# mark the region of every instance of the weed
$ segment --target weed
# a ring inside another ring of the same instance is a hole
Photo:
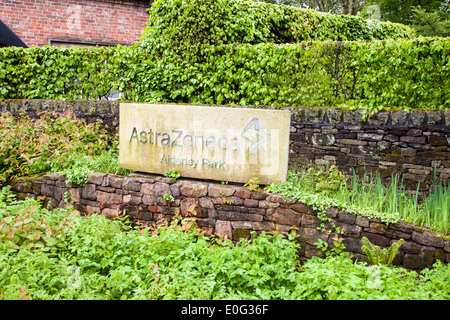
[[[179,170],[175,170],[173,171],[166,171],[164,174],[165,178],[166,177],[177,179],[181,176],[181,171]]]

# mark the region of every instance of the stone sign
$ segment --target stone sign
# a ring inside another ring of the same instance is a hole
[[[290,120],[290,112],[285,110],[273,110],[250,108],[213,107],[192,105],[120,103],[119,144],[119,161],[122,168],[143,172],[159,174],[179,170],[183,177],[235,182],[245,182],[257,177],[260,184],[280,183],[285,180],[287,172],[289,148]]]

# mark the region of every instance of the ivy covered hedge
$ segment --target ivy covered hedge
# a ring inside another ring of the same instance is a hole
[[[209,104],[222,104],[368,108],[372,113],[381,109],[438,108],[450,108],[450,40],[443,38],[411,38],[415,35],[410,28],[399,24],[385,23],[378,24],[356,17],[318,13],[314,11],[245,0],[218,0],[160,1],[153,3],[150,13],[149,22],[141,41],[131,47],[99,48],[0,48],[0,98],[91,99],[104,98],[113,90],[120,91],[124,99],[134,101]]]

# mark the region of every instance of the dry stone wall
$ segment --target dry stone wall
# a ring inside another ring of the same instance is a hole
[[[170,221],[177,215],[184,217],[195,217],[199,228],[207,235],[223,236],[236,241],[242,238],[251,238],[254,232],[275,232],[286,234],[295,228],[301,247],[299,253],[300,259],[306,259],[319,254],[314,243],[321,239],[331,245],[335,236],[332,225],[339,226],[345,247],[356,258],[363,261],[368,260],[361,249],[361,238],[366,237],[373,243],[383,247],[387,247],[401,238],[405,239],[393,263],[411,269],[420,269],[431,266],[437,259],[450,263],[450,236],[445,237],[425,228],[401,222],[387,225],[379,220],[363,217],[334,208],[329,208],[325,214],[331,219],[325,223],[325,229],[330,231],[319,231],[322,222],[315,211],[302,203],[287,200],[279,194],[272,194],[261,191],[251,191],[241,185],[224,185],[217,183],[193,180],[178,180],[161,176],[152,177],[147,175],[134,174],[127,176],[99,173],[90,173],[86,185],[80,186],[67,182],[64,176],[53,174],[27,179],[18,179],[11,185],[20,198],[31,197],[39,198],[51,208],[64,207],[71,203],[76,210],[85,215],[100,214],[110,218],[115,218],[122,214],[128,215],[132,221],[154,226],[162,221]],[[167,194],[174,198],[171,202]]]
[[[404,184],[409,187],[414,188],[419,184],[421,189],[426,190],[436,177],[448,183],[450,179],[450,110],[413,110],[408,113],[403,111],[387,112],[380,112],[364,120],[360,110],[330,109],[300,109],[292,111],[291,133],[290,137],[291,143],[290,158],[292,166],[306,162],[312,161],[317,164],[337,164],[340,169],[350,174],[354,169],[360,176],[366,172],[379,172],[382,179],[388,181],[393,173],[403,174]]]
[[[427,190],[436,177],[447,183],[450,182],[450,110],[423,110],[380,112],[365,120],[362,112],[358,110],[315,108],[281,108],[291,110],[291,124],[289,164],[291,168],[310,162],[318,164],[335,164],[343,171],[349,174],[355,169],[357,174],[378,171],[384,181],[388,182],[392,173],[403,174],[404,184],[414,189],[419,183],[421,190]],[[0,113],[7,111],[17,114],[22,109],[29,115],[36,116],[39,110],[62,112],[70,107],[80,118],[88,122],[101,121],[110,128],[112,132],[117,131],[119,123],[119,101],[80,101],[28,100],[0,100]]]

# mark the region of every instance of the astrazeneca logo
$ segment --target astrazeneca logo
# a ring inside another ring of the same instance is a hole
[[[255,153],[259,152],[264,149],[264,145],[267,141],[269,137],[269,134],[259,130],[260,128],[259,119],[255,117],[250,121],[244,129],[240,135],[249,141],[255,141],[248,149],[248,153]]]
[[[242,146],[250,144],[248,148],[248,153],[258,153],[265,149],[270,135],[260,129],[260,123],[258,118],[254,116],[245,127],[240,134],[234,134],[235,130],[228,129],[226,135],[210,135],[205,137],[203,134],[197,135],[185,130],[172,130],[169,132],[158,132],[157,129],[139,130],[134,126],[129,141],[130,143],[145,144],[156,146],[180,148],[217,150],[237,152],[242,151]]]

